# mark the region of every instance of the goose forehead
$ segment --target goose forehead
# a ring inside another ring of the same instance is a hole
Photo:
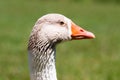
[[[63,15],[59,14],[48,14],[43,16],[38,20],[42,20],[43,22],[46,21],[51,21],[52,22],[57,21],[61,21],[68,22],[70,20],[68,18]]]

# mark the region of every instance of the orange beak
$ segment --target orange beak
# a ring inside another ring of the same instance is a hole
[[[85,30],[73,23],[72,24],[71,26],[72,34],[71,36],[73,40],[87,39],[91,39],[95,38],[95,35],[91,32]]]

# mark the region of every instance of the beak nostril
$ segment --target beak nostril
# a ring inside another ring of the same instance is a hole
[[[80,29],[81,32],[84,32],[84,30]]]

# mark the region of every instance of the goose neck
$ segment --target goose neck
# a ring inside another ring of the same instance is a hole
[[[31,73],[30,71],[31,74],[30,77],[31,75],[31,80],[57,80],[56,75],[55,60],[55,45],[47,42],[42,42],[38,43],[35,47],[34,45],[34,49],[30,50],[29,51],[29,59]]]

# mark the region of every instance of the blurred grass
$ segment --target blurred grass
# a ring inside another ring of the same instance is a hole
[[[119,35],[120,31],[120,6],[111,3],[109,4],[87,3],[74,2],[70,1],[47,1],[35,0],[37,1],[29,0],[11,0],[9,1],[5,0],[1,0],[0,3],[0,80],[29,80],[29,74],[27,56],[27,42],[32,28],[36,20],[41,16],[48,13],[60,13],[65,15],[73,20],[76,24],[80,25],[84,28],[91,31],[96,34],[96,39],[92,40],[72,41],[61,44],[57,47],[57,72],[58,80],[120,80],[120,45],[119,43],[120,39]]]

